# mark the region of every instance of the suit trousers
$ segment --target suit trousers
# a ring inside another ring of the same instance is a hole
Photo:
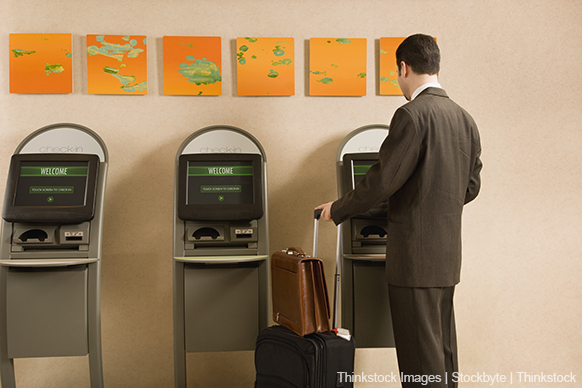
[[[457,383],[453,381],[453,372],[458,372],[456,333],[453,304],[454,286],[441,288],[416,288],[400,287],[389,285],[389,297],[399,369],[403,388],[430,387],[448,388],[457,387]]]

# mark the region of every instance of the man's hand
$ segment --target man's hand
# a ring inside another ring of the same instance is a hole
[[[333,203],[334,202],[329,202],[325,204],[323,204],[315,208],[315,210],[322,209],[322,212],[321,217],[327,221],[331,221],[332,220],[331,215],[331,207]]]

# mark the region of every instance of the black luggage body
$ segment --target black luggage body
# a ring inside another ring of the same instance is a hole
[[[353,375],[355,348],[353,336],[349,342],[333,333],[326,333],[312,334],[302,337],[281,326],[272,326],[261,331],[257,338],[255,354],[256,379],[254,388],[344,388],[353,387],[352,379]],[[346,382],[349,378],[350,382]]]

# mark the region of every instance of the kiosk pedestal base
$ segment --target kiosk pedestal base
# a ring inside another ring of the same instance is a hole
[[[0,311],[7,312],[0,315],[0,378],[2,388],[16,388],[14,369],[14,359],[37,357],[88,356],[91,388],[103,388],[102,363],[99,308],[100,296],[98,285],[100,281],[99,262],[95,259],[84,259],[88,264],[52,266],[38,267],[38,261],[31,261],[32,267],[24,265],[24,261],[1,262],[0,267]],[[48,264],[50,260],[39,260]]]
[[[175,388],[186,388],[186,353],[228,351],[244,351],[254,350],[257,334],[269,323],[268,272],[268,256],[248,256],[250,257],[174,258],[174,365]]]
[[[14,267],[9,269],[7,279],[7,310],[8,358],[39,357],[78,356],[88,355],[87,320],[87,266],[74,266],[72,267],[43,269]]]
[[[243,264],[207,265],[187,265],[184,271],[185,283],[185,335],[187,352],[231,351],[240,350],[253,350],[255,346],[255,340],[259,330],[259,272],[257,263],[247,263]]]
[[[395,347],[389,303],[388,287],[385,278],[385,260],[352,260],[344,258],[342,273],[342,326],[350,330],[354,337],[358,348],[384,347]]]

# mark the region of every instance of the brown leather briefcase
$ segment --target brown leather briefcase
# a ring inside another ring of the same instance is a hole
[[[329,301],[323,263],[320,259],[308,256],[299,248],[290,248],[283,251],[275,252],[271,258],[273,315],[273,320],[283,326],[302,336],[309,334],[330,331],[329,321],[330,317]]]

